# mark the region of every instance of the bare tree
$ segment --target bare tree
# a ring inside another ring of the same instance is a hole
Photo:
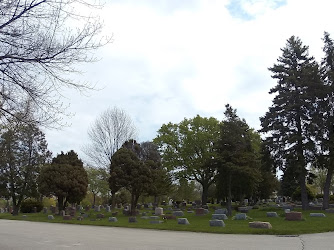
[[[125,112],[125,111],[116,107],[108,109],[99,116],[96,120],[91,126],[88,131],[88,136],[90,140],[90,144],[85,146],[83,150],[86,155],[88,156],[90,163],[96,167],[101,168],[112,169],[111,165],[112,163],[112,157],[117,150],[123,145],[123,143],[130,139],[136,138],[136,130],[131,119]],[[117,192],[116,187],[113,188],[111,184],[112,206],[115,207],[115,193]]]
[[[98,17],[80,13],[86,8],[94,7],[83,0],[1,0],[0,5],[0,119],[10,121],[13,117],[27,123],[33,122],[30,115],[17,117],[17,113],[23,114],[24,105],[28,100],[34,108],[35,112],[34,120],[40,125],[62,124],[61,119],[66,112],[66,108],[59,99],[63,88],[86,89],[91,86],[86,83],[77,83],[71,77],[71,73],[78,72],[77,63],[90,62],[94,61],[94,57],[90,53],[110,41],[110,39],[98,38],[102,26]]]

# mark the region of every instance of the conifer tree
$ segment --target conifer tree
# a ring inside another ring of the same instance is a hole
[[[261,132],[265,133],[266,137],[266,144],[277,165],[284,171],[288,167],[294,167],[298,175],[298,179],[301,190],[302,209],[307,209],[308,203],[305,180],[307,173],[307,164],[314,160],[315,144],[313,136],[315,127],[313,123],[315,115],[315,103],[317,92],[321,86],[319,67],[313,57],[309,56],[308,50],[308,46],[303,45],[301,40],[297,37],[293,36],[287,40],[286,46],[282,49],[282,54],[274,65],[269,70],[273,73],[272,78],[277,79],[277,85],[271,89],[269,93],[275,95],[272,105],[264,116],[260,118],[262,127]]]

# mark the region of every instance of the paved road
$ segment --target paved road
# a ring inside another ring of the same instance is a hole
[[[32,249],[36,250],[43,249],[92,249],[96,250],[105,249],[204,249],[268,249],[272,250],[277,249],[303,249],[307,250],[320,249],[334,249],[334,233],[313,234],[290,237],[282,237],[263,235],[237,235],[182,232],[152,230],[119,228],[111,227],[89,226],[63,224],[5,220],[0,220],[0,249],[5,250]]]

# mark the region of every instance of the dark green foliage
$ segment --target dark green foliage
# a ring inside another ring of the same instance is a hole
[[[36,207],[36,211],[38,212],[42,211],[43,207],[43,203],[34,199],[27,199],[23,201],[22,201],[20,210],[22,214],[23,213],[32,213],[34,212],[34,208]]]
[[[202,204],[206,204],[207,200],[207,193],[210,186],[214,183],[216,174],[216,167],[215,162],[216,153],[213,146],[218,138],[219,132],[219,124],[218,120],[212,117],[208,118],[203,118],[198,115],[192,119],[185,119],[178,124],[174,124],[170,123],[162,125],[158,132],[158,136],[154,140],[162,153],[163,165],[171,171],[174,171],[176,178],[186,178],[190,180],[195,180],[201,184],[203,189],[202,196]]]
[[[12,198],[14,209],[13,215],[17,215],[22,201],[28,197],[38,197],[37,186],[37,177],[40,170],[40,166],[48,160],[51,154],[47,149],[47,144],[44,133],[41,132],[37,126],[17,123],[13,122],[12,127],[1,128],[0,153],[0,175],[1,195],[7,198]]]
[[[139,144],[132,140],[125,143],[122,148],[115,153],[112,158],[112,168],[110,172],[110,176],[109,181],[113,185],[119,189],[122,188],[126,188],[131,194],[131,211],[132,215],[136,215],[136,206],[139,198],[141,194],[149,192],[153,182],[152,177],[152,162],[145,162],[140,159],[140,154],[141,150]]]
[[[87,191],[88,181],[87,173],[83,167],[83,163],[78,157],[76,153],[72,150],[65,154],[63,152],[55,157],[50,165],[46,165],[41,169],[41,173],[39,179],[39,190],[42,194],[47,195],[53,195],[57,197],[59,210],[63,210],[66,206],[67,202],[74,203],[79,203],[85,196]]]
[[[218,196],[221,198],[227,198],[228,206],[228,213],[231,214],[231,202],[232,196],[236,199],[241,200],[239,199],[245,196],[251,197],[250,196],[255,193],[258,184],[261,180],[259,155],[254,148],[254,132],[250,130],[245,120],[240,119],[237,115],[235,110],[230,105],[226,105],[225,118],[221,125],[220,136],[216,146],[218,154],[218,171],[217,182]]]
[[[325,209],[329,207],[329,199],[331,183],[334,169],[334,41],[331,39],[329,34],[325,31],[323,40],[324,44],[323,50],[326,56],[322,59],[321,66],[321,73],[323,84],[321,90],[320,95],[317,101],[317,114],[318,126],[315,134],[317,139],[319,143],[318,162],[317,160],[318,167],[324,168],[328,169],[325,184],[323,188],[324,192],[324,196],[323,207]]]
[[[275,162],[275,166],[281,168],[283,171],[289,167],[293,167],[298,175],[299,186],[301,187],[303,210],[308,206],[305,180],[307,173],[306,167],[308,163],[314,160],[315,148],[314,136],[315,127],[314,118],[317,111],[315,103],[317,95],[321,85],[319,68],[313,57],[310,57],[308,53],[308,47],[303,45],[299,38],[293,36],[287,40],[286,46],[282,50],[283,54],[278,59],[276,64],[268,69],[273,73],[272,77],[277,80],[277,85],[269,91],[270,94],[275,94],[272,105],[264,117],[261,117],[262,132],[267,136],[265,140],[266,146],[270,152]]]

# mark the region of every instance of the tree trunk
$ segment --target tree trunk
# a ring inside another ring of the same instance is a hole
[[[111,191],[111,208],[114,209],[116,208],[116,196],[115,198],[116,192],[115,191]]]
[[[208,184],[206,183],[204,184],[202,184],[203,189],[202,194],[202,206],[207,205],[208,191]]]
[[[305,170],[302,170],[302,173],[300,174],[300,178],[299,182],[300,180],[301,195],[302,205],[302,209],[305,210],[308,208],[308,197],[306,185],[305,180]]]
[[[63,202],[64,198],[61,196],[59,196],[58,199],[58,215],[61,215],[61,211],[64,210],[63,205],[64,207]]]
[[[231,198],[232,194],[231,193],[232,177],[232,176],[233,175],[229,174],[228,185],[228,190],[227,205],[227,215],[230,216],[232,215],[232,211]]]
[[[93,205],[95,208],[96,199],[96,195],[97,194],[93,193]]]
[[[137,202],[139,197],[135,196],[137,195],[132,194],[131,197],[131,205],[130,212],[132,216],[136,216],[136,210]]]
[[[329,166],[326,178],[326,181],[324,186],[323,195],[323,209],[328,209],[329,207],[330,194],[330,190],[331,182],[333,174],[333,169],[332,165],[330,166]]]

